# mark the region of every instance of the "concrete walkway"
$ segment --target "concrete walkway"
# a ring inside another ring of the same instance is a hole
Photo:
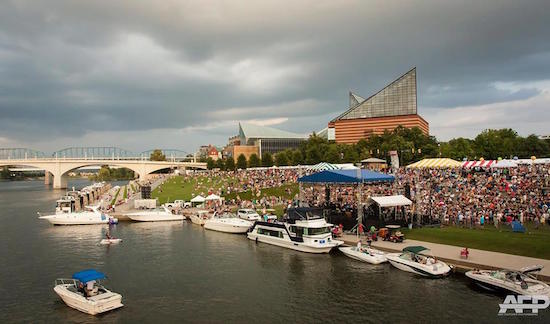
[[[400,252],[404,247],[420,245],[430,249],[436,257],[446,262],[455,266],[458,271],[464,272],[474,268],[485,269],[505,269],[518,270],[524,267],[535,265],[543,265],[544,269],[539,274],[539,278],[546,281],[550,281],[550,260],[508,254],[469,248],[469,255],[468,259],[464,259],[460,258],[460,252],[463,247],[407,239],[402,243],[394,243],[380,240],[372,242],[372,246],[384,251],[391,252]],[[347,245],[357,245],[357,236],[344,234],[343,239]]]

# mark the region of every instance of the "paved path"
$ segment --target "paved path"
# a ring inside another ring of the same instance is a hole
[[[550,260],[528,257],[475,249],[469,249],[469,255],[468,259],[464,259],[460,258],[460,252],[463,247],[454,246],[408,239],[401,243],[394,243],[380,240],[372,242],[372,246],[384,251],[393,252],[400,252],[405,246],[411,246],[420,245],[430,249],[435,256],[457,267],[459,271],[465,271],[472,268],[491,269],[498,269],[502,268],[507,269],[518,270],[524,267],[534,265],[543,265],[544,269],[540,273],[541,280],[550,281]],[[344,234],[343,239],[348,245],[355,245],[357,242],[357,236]]]

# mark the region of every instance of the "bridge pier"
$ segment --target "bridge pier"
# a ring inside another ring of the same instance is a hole
[[[45,185],[49,185],[52,184],[52,180],[53,176],[49,171],[45,171],[44,183]]]
[[[53,187],[55,189],[62,189],[67,188],[68,178],[68,176],[66,175],[54,175]]]

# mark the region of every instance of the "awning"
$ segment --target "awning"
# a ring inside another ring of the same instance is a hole
[[[88,269],[73,274],[72,278],[78,280],[83,283],[87,283],[87,282],[95,280],[104,279],[106,278],[105,274],[93,269]]]
[[[358,170],[331,170],[329,171],[323,171],[310,175],[299,178],[297,182],[310,183],[349,183],[372,182],[379,182],[392,181],[394,180],[394,176],[376,172],[368,170],[361,170],[360,176],[358,178]]]
[[[309,170],[316,171],[335,170],[341,169],[339,167],[333,164],[325,162],[321,162],[308,168]]]
[[[403,252],[410,252],[416,254],[417,254],[423,251],[428,250],[428,249],[422,246],[409,246],[405,248],[404,247]]]
[[[517,167],[518,165],[515,161],[509,160],[501,160],[491,165],[491,168],[508,168]]]
[[[407,206],[412,205],[412,201],[402,195],[395,195],[391,196],[388,196],[370,197],[371,200],[375,202],[381,207]]]
[[[206,201],[217,200],[221,200],[221,197],[217,195],[213,194],[211,194],[205,198]]]
[[[386,160],[381,159],[377,158],[369,158],[362,160],[359,162],[364,163],[386,163]]]
[[[465,168],[483,167],[482,168],[490,167],[498,162],[495,160],[481,160],[479,161],[467,161],[463,163],[462,167]]]
[[[407,168],[457,168],[462,166],[462,163],[459,162],[455,160],[448,158],[427,158],[414,163],[407,166]]]
[[[205,201],[205,198],[203,196],[199,195],[191,199],[191,202],[194,203],[201,203]]]

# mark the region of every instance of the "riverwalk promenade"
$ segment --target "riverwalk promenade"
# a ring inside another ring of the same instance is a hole
[[[404,247],[420,245],[430,249],[435,256],[445,262],[454,266],[457,271],[464,272],[474,268],[483,269],[503,269],[519,270],[524,267],[534,265],[543,265],[544,269],[539,274],[539,279],[550,282],[550,260],[508,254],[469,248],[469,257],[465,259],[460,258],[460,252],[463,247],[434,243],[409,239],[405,239],[404,243],[396,243],[380,240],[372,242],[372,246],[383,251],[390,252],[400,252]],[[357,245],[357,235],[344,234],[341,239],[348,245]]]

